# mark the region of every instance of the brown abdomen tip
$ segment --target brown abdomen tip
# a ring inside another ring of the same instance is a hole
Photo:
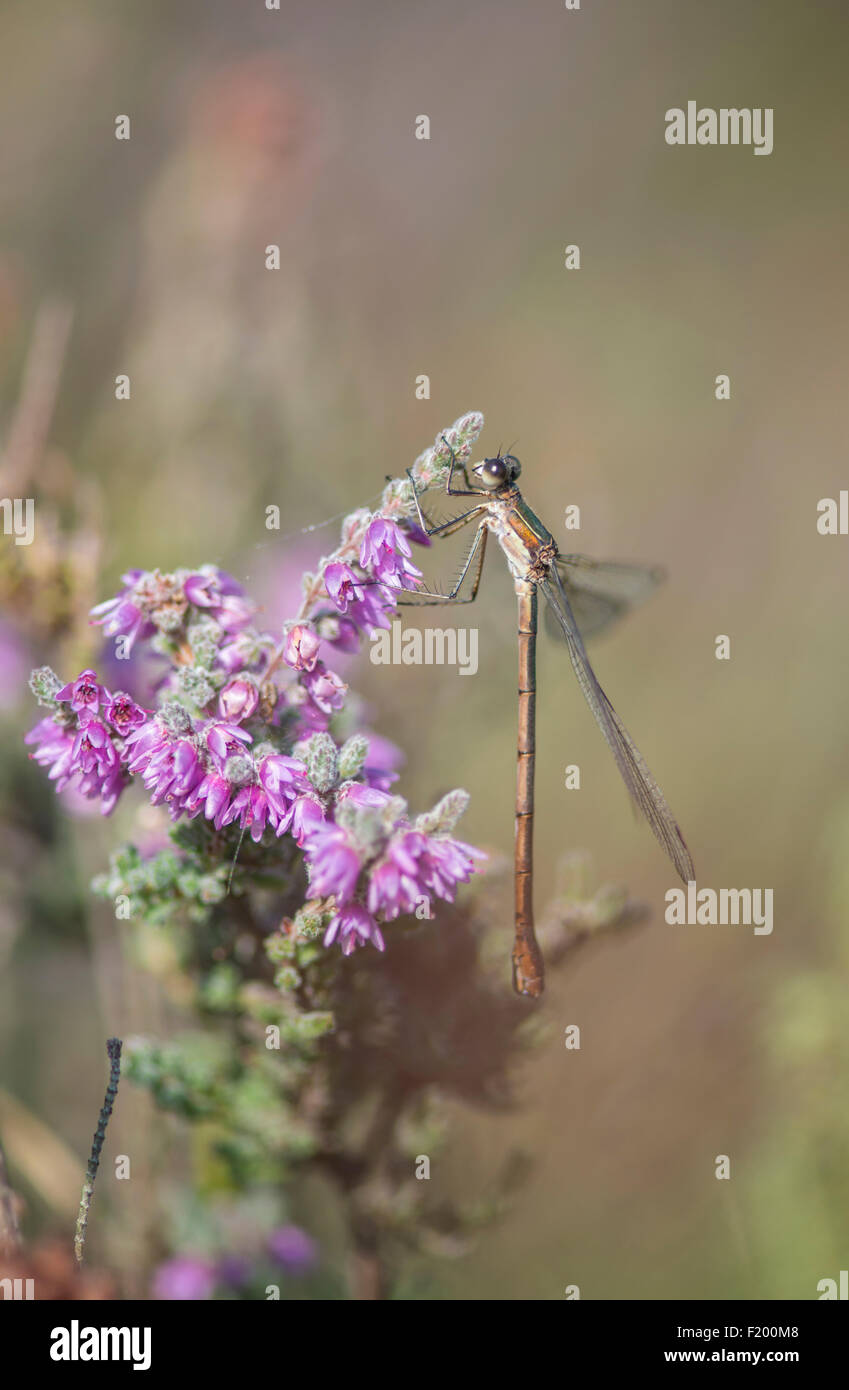
[[[544,990],[544,970],[540,952],[532,953],[525,948],[515,950],[513,956],[513,983],[515,992],[523,997],[539,998]]]

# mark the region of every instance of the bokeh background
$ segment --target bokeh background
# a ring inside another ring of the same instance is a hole
[[[37,540],[29,552],[2,540],[2,891],[0,895],[0,1123],[29,1233],[69,1229],[105,1072],[104,1037],[168,1028],[157,986],[123,952],[119,928],[86,884],[146,812],[125,805],[114,822],[66,816],[20,745],[34,715],[25,675],[46,660],[68,677],[98,653],[85,616],[128,568],[219,563],[261,596],[270,622],[288,613],[298,573],[334,545],[336,526],[302,532],[369,501],[462,411],[484,410],[486,452],[514,444],[527,497],[566,550],[664,564],[668,584],[596,652],[597,671],[685,827],[702,886],[773,888],[776,929],[768,938],[741,927],[668,928],[661,914],[672,872],[627,800],[561,651],[540,643],[538,904],[553,893],[563,852],[583,851],[591,883],[622,883],[652,910],[644,929],[590,949],[552,981],[543,1008],[543,1044],[521,1065],[518,1108],[505,1117],[458,1111],[442,1182],[472,1194],[517,1143],[534,1155],[533,1180],[469,1255],[420,1267],[409,1296],[458,1299],[558,1298],[574,1283],[585,1298],[811,1298],[849,1255],[846,982],[849,948],[846,539],[816,534],[816,502],[849,485],[845,451],[847,340],[845,79],[849,18],[843,2],[587,0],[577,13],[552,0],[329,4],[183,0],[182,4],[5,3],[0,14],[0,408],[4,495],[37,497]],[[511,852],[515,747],[514,600],[504,564],[492,553],[479,598],[480,670],[473,679],[435,668],[358,667],[350,673],[381,730],[409,753],[400,789],[418,807],[459,783],[473,795],[463,834],[497,853]],[[115,1212],[98,1249],[131,1294],[147,1287],[139,1233],[152,1210],[186,1199],[157,1165],[156,1120],[140,1093],[127,1089],[114,1119],[114,1150],[140,1155],[131,1212]],[[663,113],[691,98],[703,106],[773,106],[775,152],[666,146]],[[582,791],[563,790],[563,768],[580,763]],[[265,507],[282,507],[281,534],[265,531]],[[131,375],[131,401],[115,401],[114,376]],[[562,528],[570,503],[581,505],[581,533]],[[731,401],[715,401],[716,374],[731,375]],[[714,1179],[716,1155],[731,1156],[732,1181]],[[131,141],[114,140],[114,118],[131,116]],[[581,1051],[564,1049],[564,1027],[581,1026]],[[714,659],[716,635],[731,636],[731,661]],[[568,243],[581,246],[581,270],[563,268]],[[431,117],[430,141],[413,138],[417,115]],[[264,268],[267,244],[280,245],[281,270]],[[430,376],[430,400],[415,399],[418,375]]]

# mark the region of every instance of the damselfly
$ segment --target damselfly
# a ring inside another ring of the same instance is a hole
[[[544,594],[552,622],[564,638],[578,683],[612,752],[629,793],[685,883],[695,878],[692,860],[680,830],[657,783],[598,682],[585,650],[584,638],[594,635],[647,593],[657,581],[657,571],[638,566],[602,563],[578,556],[560,554],[554,538],[525,502],[517,485],[522,466],[513,454],[498,455],[470,468],[478,485],[473,485],[466,462],[460,463],[443,435],[451,460],[445,491],[450,496],[476,499],[462,514],[433,527],[423,512],[412,470],[407,469],[420,525],[429,537],[446,537],[475,522],[478,529],[456,584],[445,594],[421,590],[422,603],[463,603],[475,600],[481,579],[488,535],[492,531],[507,558],[518,600],[519,685],[518,690],[518,760],[515,837],[515,938],[513,952],[513,976],[516,992],[537,998],[543,991],[544,965],[535,934],[533,907],[533,841],[536,683],[535,664],[539,589]],[[467,575],[472,574],[468,595],[459,597]],[[452,486],[457,472],[462,474],[465,488]]]

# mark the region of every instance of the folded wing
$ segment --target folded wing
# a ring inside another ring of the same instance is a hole
[[[680,830],[660,789],[639,751],[622,724],[599,683],[589,661],[577,621],[557,568],[549,570],[549,578],[539,583],[552,613],[566,641],[573,668],[584,695],[610,748],[629,793],[685,883],[695,878],[693,862]]]

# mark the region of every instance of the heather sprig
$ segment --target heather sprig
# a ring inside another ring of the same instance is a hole
[[[433,898],[452,900],[458,885],[470,879],[480,852],[451,836],[467,797],[454,792],[450,818],[439,808],[413,820],[403,798],[388,793],[396,773],[370,758],[371,738],[366,730],[335,732],[349,693],[347,684],[331,665],[334,649],[352,650],[376,629],[388,627],[400,592],[417,588],[421,573],[412,560],[412,542],[425,539],[411,521],[412,489],[407,479],[388,483],[376,512],[361,508],[344,518],[339,546],[304,578],[302,606],[278,637],[255,626],[256,609],[236,580],[212,564],[168,573],[135,569],[124,574],[120,594],[96,606],[91,616],[125,659],[137,643],[148,641],[167,662],[149,709],[123,691],[112,691],[88,668],[66,685],[47,667],[33,674],[32,689],[48,713],[25,738],[59,792],[70,786],[110,814],[131,784],[140,785],[152,805],[166,807],[174,824],[201,818],[218,834],[204,848],[210,862],[167,875],[162,862],[149,872],[140,859],[124,882],[115,863],[97,889],[118,887],[134,908],[145,908],[161,921],[181,897],[196,918],[198,882],[206,885],[205,902],[215,902],[221,886],[220,860],[235,850],[225,833],[230,826],[268,850],[273,869],[282,863],[271,842],[283,839],[294,845],[306,874],[305,892],[332,908],[322,939],[347,955],[365,943],[384,950],[383,925],[413,912],[430,918]],[[452,448],[460,461],[467,459],[484,420],[474,412],[461,418],[416,460],[412,474],[421,490],[443,483]],[[291,849],[281,860],[290,875],[297,857]],[[154,893],[140,880],[151,871],[159,884]]]

